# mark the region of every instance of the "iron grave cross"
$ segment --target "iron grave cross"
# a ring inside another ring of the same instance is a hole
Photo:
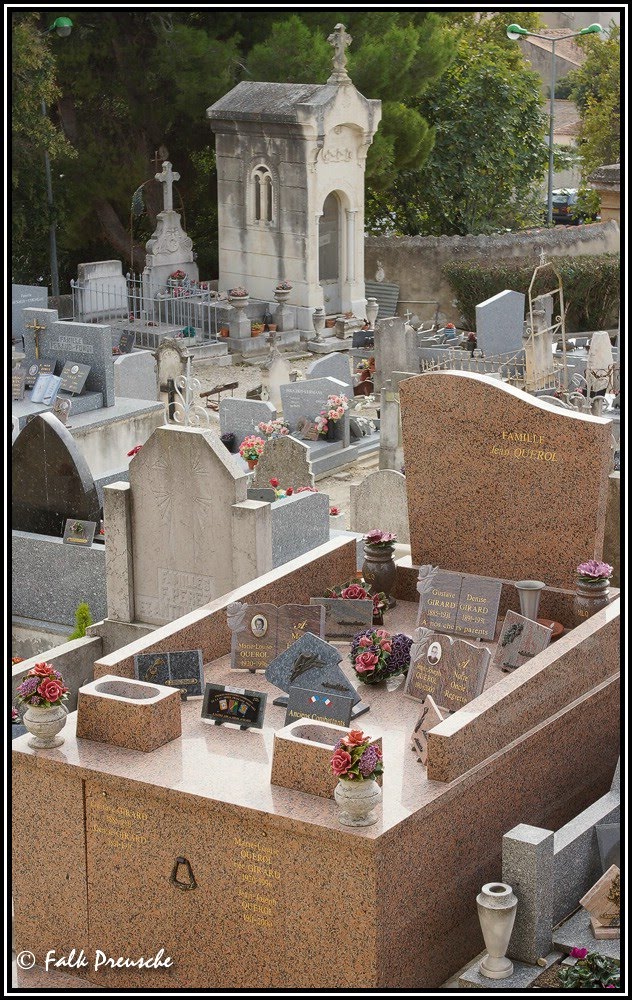
[[[25,329],[33,330],[34,334],[34,340],[35,358],[39,360],[39,336],[40,332],[46,329],[46,325],[40,325],[37,319],[34,319],[32,323],[25,324]]]
[[[352,37],[347,33],[344,25],[340,23],[335,26],[334,32],[328,38],[328,42],[334,47],[333,65],[334,71],[327,82],[334,83],[348,81],[349,77],[346,68],[347,57],[345,51],[352,41]]]
[[[164,211],[173,211],[173,183],[181,178],[179,173],[173,171],[171,162],[165,160],[162,165],[162,172],[155,175],[155,179],[163,184]]]

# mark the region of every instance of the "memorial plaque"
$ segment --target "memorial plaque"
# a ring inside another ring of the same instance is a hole
[[[371,627],[373,623],[373,601],[361,599],[357,600],[337,598],[310,598],[310,605],[321,605],[325,610],[325,617],[324,636],[327,640],[334,639],[353,639],[356,634]]]
[[[600,824],[595,827],[597,838],[601,864],[604,874],[613,864],[620,868],[620,823],[610,823],[608,824]]]
[[[64,530],[63,543],[76,544],[90,546],[93,542],[96,529],[96,522],[78,519],[67,519]]]
[[[492,663],[496,667],[505,672],[511,672],[523,664],[532,657],[546,649],[550,642],[552,630],[510,610],[506,614]]]
[[[426,696],[431,695],[435,703],[443,709],[455,711],[464,706],[482,692],[491,657],[489,648],[422,628],[414,631],[410,665],[403,694],[417,700],[425,700]]]
[[[316,721],[323,721],[344,727],[349,727],[354,700],[351,694],[346,695],[332,692],[328,694],[321,691],[314,691],[293,684],[290,688],[285,722],[286,726],[300,718]]]
[[[297,422],[295,436],[301,440],[306,441],[314,441],[318,440],[320,436],[318,428],[315,422],[305,417],[301,417]]]
[[[620,871],[616,865],[612,865],[608,870],[586,894],[579,900],[580,904],[588,913],[597,926],[613,928],[620,927]]]
[[[495,632],[502,585],[501,581],[472,575],[449,573],[434,567],[425,565],[420,567],[417,588],[420,594],[417,622],[418,626],[475,638],[493,640]]]
[[[276,494],[273,488],[263,488],[259,489],[255,488],[251,488],[247,489],[247,499],[251,500],[255,500],[263,502],[274,502],[276,499]]]
[[[238,724],[241,729],[254,728],[262,728],[267,697],[265,693],[215,684],[207,683],[205,689],[201,717],[212,720],[218,725],[226,722]]]
[[[90,366],[81,364],[76,362],[67,362],[64,366],[61,373],[61,390],[77,395],[81,393],[90,372]]]
[[[54,375],[40,374],[37,379],[31,393],[31,403],[41,403],[45,405],[51,405],[55,400],[60,387],[61,379]]]
[[[340,652],[332,645],[309,633],[305,633],[302,637],[293,643],[270,663],[265,672],[266,679],[286,693],[295,685],[318,693],[352,695],[354,706],[361,699],[338,665],[342,659]]]
[[[41,362],[37,361],[30,364],[27,369],[26,374],[26,387],[32,387],[40,374],[45,375],[54,374],[56,363],[48,362]]]
[[[135,678],[141,681],[163,685],[167,685],[169,678],[169,667],[168,654],[158,653],[153,653],[149,654],[141,654],[134,656],[134,672]]]
[[[12,372],[12,400],[20,400],[24,399],[26,379],[26,371],[23,369],[14,369]]]
[[[58,397],[55,401],[53,408],[53,415],[59,419],[64,426],[67,426],[67,421],[71,411],[72,403],[70,399],[60,398]]]
[[[411,742],[411,748],[417,755],[417,760],[426,768],[428,756],[428,744],[427,733],[437,725],[442,722],[448,713],[437,706],[431,695],[427,695],[424,700],[421,713],[413,731]]]
[[[118,348],[119,352],[124,354],[127,353],[131,353],[135,344],[136,332],[135,330],[124,330],[119,339]]]
[[[247,669],[253,671],[264,668],[280,653],[304,634],[311,633],[322,638],[324,634],[324,608],[299,605],[285,605],[280,607],[270,604],[247,605],[236,601],[227,608],[228,624],[232,632],[231,651],[231,666],[235,669]]]
[[[189,651],[180,651],[169,653],[169,679],[166,684],[179,689],[184,698],[191,697],[202,697],[204,692],[204,677],[202,649]]]

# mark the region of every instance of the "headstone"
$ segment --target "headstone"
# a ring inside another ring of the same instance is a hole
[[[417,587],[420,594],[417,625],[474,638],[493,640],[495,631],[502,586],[502,582],[476,576],[444,573],[436,567],[421,566]]]
[[[54,309],[31,307],[24,307],[22,311],[23,338],[25,357],[25,364],[27,368],[35,361],[49,360],[45,355],[43,349],[43,339],[48,328],[58,321],[58,312]]]
[[[262,395],[276,408],[280,411],[282,403],[280,392],[280,387],[290,381],[290,367],[288,362],[276,347],[273,347],[268,360],[261,365],[262,383]]]
[[[477,347],[488,357],[499,354],[513,354],[522,350],[523,344],[522,340],[525,309],[525,295],[511,290],[505,290],[476,305],[476,331]]]
[[[25,319],[23,317],[23,308],[47,308],[48,300],[48,291],[47,287],[12,284],[11,289],[12,311],[12,337],[20,341],[24,334]]]
[[[159,386],[165,386],[170,378],[174,380],[185,374],[187,363],[188,353],[184,342],[175,338],[163,337],[153,355],[157,363]]]
[[[144,399],[155,401],[158,399],[158,386],[157,363],[153,353],[149,351],[138,350],[132,353],[124,354],[114,359],[114,380],[115,396],[117,400],[121,398]]]
[[[539,579],[554,587],[568,588],[574,579],[576,566],[587,558],[602,558],[610,455],[610,421],[550,405],[515,388],[482,375],[458,372],[426,373],[399,383],[413,565],[439,564],[446,570],[508,580]],[[567,505],[569,481],[573,481],[573,505]],[[554,515],[564,505],[564,517]]]
[[[399,472],[385,469],[370,474],[358,485],[350,485],[350,530],[364,533],[378,526],[382,530],[396,534],[399,542],[408,544],[410,539],[408,523],[408,508],[406,490],[406,477]]]
[[[353,395],[353,382],[348,354],[344,354],[339,352],[334,352],[315,361],[307,368],[306,375],[307,379],[327,377],[334,378],[346,386],[344,394],[350,397]]]
[[[177,270],[183,271],[190,280],[198,281],[199,275],[192,242],[182,227],[180,214],[173,209],[173,184],[180,179],[179,173],[173,171],[171,162],[164,160],[160,172],[155,174],[155,179],[163,186],[163,210],[156,216],[156,228],[150,239],[146,244],[146,261],[143,273],[143,298],[151,300],[165,287],[170,275]]]
[[[327,400],[330,395],[346,395],[345,384],[334,378],[328,377],[320,377],[287,384],[281,387],[281,396],[283,403],[283,415],[291,430],[295,430],[300,419],[307,418],[311,421],[327,406]],[[335,425],[336,440],[341,441],[345,447],[349,445],[349,410],[344,415]]]
[[[475,698],[482,692],[491,657],[490,649],[426,629],[416,629],[413,635],[413,645],[411,649],[411,664],[407,675],[404,694],[421,701],[430,694],[437,705],[449,710],[458,710]]]
[[[247,400],[235,398],[222,398],[219,403],[220,433],[231,432],[235,434],[235,445],[237,449],[246,436],[253,435],[262,436],[257,430],[257,425],[262,422],[268,422],[277,418],[277,411],[270,402],[258,400]]]
[[[24,369],[12,369],[12,400],[18,401],[24,399],[25,388],[26,372]]]
[[[86,390],[102,393],[105,408],[115,404],[114,388],[113,363],[110,327],[91,323],[75,322],[56,319],[56,311],[48,310],[55,315],[54,321],[48,322],[45,329],[39,333],[40,360],[52,362],[58,361],[65,365],[68,362],[89,366],[90,370],[85,385]],[[36,314],[38,310],[24,310],[25,315]],[[27,357],[31,362],[36,359],[27,351]]]
[[[505,672],[511,672],[548,647],[551,637],[551,629],[532,620],[522,616],[511,610],[507,610],[494,656],[492,665]]]
[[[441,722],[442,722],[448,713],[437,706],[431,695],[427,695],[424,699],[421,712],[413,731],[411,742],[411,748],[417,755],[417,761],[426,767],[428,759],[428,732]]]
[[[588,391],[592,395],[606,391],[612,391],[612,380],[611,375],[614,363],[612,347],[607,331],[595,331],[591,338],[586,367],[586,377],[588,384]]]
[[[92,521],[100,520],[100,505],[95,485],[86,461],[69,431],[51,414],[44,413],[36,416],[23,428],[12,450],[12,529],[62,537],[66,520],[70,518]]]
[[[217,724],[232,723],[239,725],[241,729],[255,728],[262,729],[267,696],[265,693],[216,684],[206,683],[201,718],[213,721]]]
[[[325,616],[324,635],[327,640],[341,639],[350,640],[360,632],[372,626],[373,622],[373,599],[361,599],[325,598],[317,597],[309,599],[311,605],[321,605],[325,610]]]
[[[78,315],[84,320],[103,318],[106,321],[115,316],[128,316],[129,310],[126,279],[122,272],[122,262],[117,260],[79,263],[76,288]]]
[[[76,544],[88,547],[93,543],[96,528],[96,522],[92,521],[86,521],[75,518],[66,521],[63,537],[63,542],[67,544]]]
[[[62,369],[60,390],[76,395],[80,395],[85,384],[90,371],[89,366],[72,362],[67,362]]]
[[[292,684],[289,691],[288,705],[286,713],[285,726],[301,718],[313,721],[325,722],[347,728],[350,723],[354,700],[351,694],[344,695],[340,693],[315,691]]]
[[[255,467],[254,484],[259,487],[265,487],[272,478],[277,478],[281,489],[291,488],[296,489],[302,486],[314,486],[314,480],[308,446],[288,436],[267,440],[264,451]]]
[[[377,321],[374,335],[376,368],[374,376],[375,391],[381,390],[391,378],[394,372],[415,371],[419,369],[418,359],[417,334],[404,320],[397,316]]]
[[[231,667],[235,669],[262,670],[282,652],[308,631],[321,637],[324,633],[324,609],[298,605],[285,605],[280,607],[270,604],[249,605],[234,601],[227,609],[228,625],[232,632],[231,649]]]
[[[335,647],[310,633],[306,633],[269,664],[266,670],[266,679],[283,691],[289,693],[291,686],[296,686],[320,693],[329,694],[344,694],[353,696],[354,705],[361,700],[339,665],[343,657]]]

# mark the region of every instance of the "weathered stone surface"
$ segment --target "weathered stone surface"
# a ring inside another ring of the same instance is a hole
[[[349,396],[353,396],[353,384],[349,359],[349,355],[335,352],[314,361],[308,368],[306,374],[308,379],[326,377],[332,377],[345,384],[346,387],[345,394]]]
[[[358,532],[366,532],[377,527],[384,531],[395,533],[399,542],[408,544],[410,540],[408,521],[408,506],[406,490],[406,477],[399,472],[387,468],[368,475],[360,484],[350,486],[350,530]]]
[[[270,402],[258,400],[248,400],[233,398],[222,398],[219,405],[220,429],[221,433],[230,432],[235,433],[235,444],[237,448],[248,435],[262,436],[261,432],[257,430],[257,425],[262,422],[267,422],[276,419],[277,413],[275,408]]]
[[[28,308],[47,308],[48,300],[48,291],[47,287],[12,284],[11,289],[12,315],[12,337],[21,338],[24,332],[24,326],[23,309]]]
[[[114,362],[114,388],[116,397],[157,400],[159,395],[158,388],[157,363],[152,353],[148,351],[135,351],[116,358]]]
[[[271,478],[277,478],[281,489],[291,488],[296,489],[302,486],[314,486],[314,478],[311,465],[309,459],[309,447],[292,437],[284,436],[266,442],[265,450],[259,460],[255,469],[254,482],[255,486],[266,488]]]
[[[551,932],[553,921],[554,852],[554,836],[552,831],[523,824],[519,824],[502,837],[502,879],[513,887],[518,899],[516,918],[507,953],[510,958],[534,964],[538,959],[548,954],[552,945]]]
[[[476,305],[476,329],[477,347],[482,350],[486,356],[509,353],[515,353],[523,349],[522,339],[525,308],[525,295],[511,290],[505,290]]]
[[[45,413],[33,417],[19,435],[12,450],[12,528],[41,534],[62,536],[65,522],[68,518],[98,522],[100,518],[100,505],[92,475],[70,432],[51,414]]]
[[[397,317],[377,321],[374,336],[375,348],[376,370],[374,376],[374,384],[376,391],[383,388],[394,372],[419,371],[417,340],[417,335],[414,329],[402,319]]]
[[[585,559],[602,557],[610,451],[610,421],[559,409],[486,376],[456,372],[427,373],[400,383],[412,559],[414,564],[431,563],[448,570],[511,580],[539,579],[551,586],[570,587],[576,566]],[[573,503],[568,503],[571,482]]]
[[[90,370],[85,383],[85,390],[102,393],[104,407],[114,406],[115,400],[111,329],[109,325],[58,320],[56,310],[24,309],[23,314],[26,322],[31,323],[35,319],[40,323],[45,323],[46,328],[38,333],[40,360],[59,363],[74,362],[90,366]],[[34,332],[26,341],[25,348],[27,356],[27,363],[35,359],[35,336]]]
[[[272,566],[276,568],[306,553],[311,549],[326,543],[329,539],[329,498],[326,493],[299,493],[276,501],[271,506],[271,532]]]

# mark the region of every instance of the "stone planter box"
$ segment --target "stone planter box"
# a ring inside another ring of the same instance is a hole
[[[180,692],[169,687],[107,675],[80,688],[78,695],[77,716],[77,737],[115,745],[129,749],[149,752],[179,737],[181,733]]]
[[[324,722],[312,722],[306,719],[299,719],[275,733],[274,738],[271,783],[315,795],[333,799],[338,778],[332,774],[329,764],[336,742],[350,730]],[[379,737],[371,741],[382,749],[382,741]],[[382,775],[376,781],[381,785]]]

